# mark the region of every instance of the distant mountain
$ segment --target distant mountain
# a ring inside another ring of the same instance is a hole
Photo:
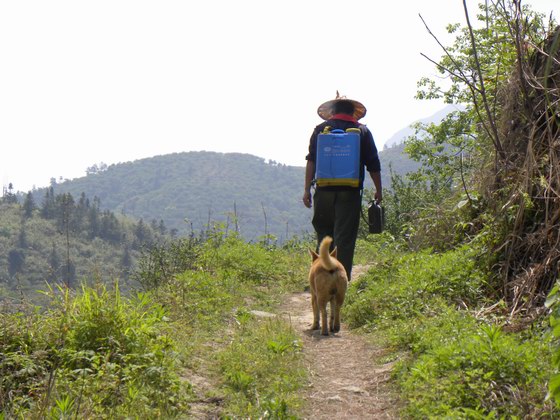
[[[391,171],[394,173],[402,176],[410,172],[416,171],[421,165],[420,163],[410,159],[404,150],[405,146],[404,142],[393,146],[392,147],[383,149],[380,153],[383,168],[382,173],[382,183],[386,188],[390,188],[391,182],[390,175]]]
[[[181,235],[204,230],[217,223],[229,231],[238,230],[246,240],[256,240],[266,233],[274,235],[281,241],[296,235],[313,231],[311,224],[311,211],[301,204],[305,168],[285,165],[248,154],[205,152],[186,152],[165,155],[112,165],[90,173],[86,176],[53,185],[55,193],[69,192],[77,198],[83,192],[90,197],[99,197],[102,207],[119,214],[129,215],[147,222],[163,220],[168,229],[174,229]],[[396,173],[402,174],[414,170],[418,164],[405,157],[402,146],[380,151],[384,188],[390,188],[389,164]],[[39,191],[34,195],[39,203],[45,191]],[[372,182],[368,180],[365,188],[373,188]]]
[[[56,192],[67,192],[78,195],[84,192],[89,196],[99,197],[102,206],[118,213],[128,214],[147,221],[163,219],[168,229],[177,229],[180,234],[188,234],[192,229],[196,231],[205,230],[209,224],[221,223],[224,229],[237,230],[248,240],[254,240],[266,233],[274,235],[282,240],[310,229],[311,212],[301,204],[301,195],[303,190],[304,168],[283,165],[247,154],[206,152],[185,152],[165,155],[112,165],[97,173],[91,173],[85,177],[53,185]]]
[[[430,123],[439,123],[449,113],[458,109],[457,105],[447,105],[446,107],[434,114],[426,118],[418,120],[413,122],[408,126],[402,129],[397,132],[386,141],[384,146],[384,150],[403,143],[406,138],[414,134],[415,130],[410,126],[413,124],[419,122],[427,124]]]

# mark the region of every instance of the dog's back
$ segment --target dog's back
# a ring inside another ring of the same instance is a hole
[[[327,236],[322,241],[319,248],[319,253],[311,251],[313,262],[309,274],[309,278],[314,314],[314,321],[313,328],[318,328],[318,315],[324,311],[326,316],[326,304],[331,301],[331,331],[337,332],[340,328],[339,310],[342,305],[348,284],[346,272],[343,265],[336,259],[336,249],[329,253],[329,249],[332,242],[332,238]],[[329,335],[326,326],[326,322],[323,322],[322,334]]]

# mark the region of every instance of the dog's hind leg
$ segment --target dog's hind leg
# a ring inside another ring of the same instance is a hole
[[[331,332],[335,332],[335,314],[337,306],[335,301],[335,297],[333,296],[330,301],[330,310],[329,325],[329,329]]]
[[[317,295],[313,293],[312,294],[311,299],[312,303],[313,315],[313,323],[311,328],[312,330],[316,330],[320,328],[319,323],[319,308],[317,300]]]
[[[332,311],[334,314],[334,326],[332,330],[330,330],[336,333],[338,333],[339,332],[341,327],[340,320],[340,310],[342,306],[344,301],[344,297],[345,297],[343,293],[338,293],[335,298],[334,296],[333,298],[334,306],[334,310]],[[333,306],[331,306],[332,310]]]
[[[318,301],[318,305],[320,309],[321,315],[321,334],[324,335],[328,336],[329,335],[328,326],[327,321],[328,323],[327,314],[327,307],[328,301],[322,299]]]

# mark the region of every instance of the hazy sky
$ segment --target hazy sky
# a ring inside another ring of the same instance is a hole
[[[47,185],[51,177],[74,178],[84,176],[86,168],[100,162],[110,164],[176,152],[203,150],[247,153],[291,165],[304,166],[310,132],[321,121],[316,113],[317,106],[334,97],[336,91],[364,103],[369,111],[363,121],[372,131],[379,149],[394,133],[414,121],[430,115],[442,108],[442,104],[415,100],[416,82],[423,76],[436,74],[433,65],[419,55],[422,51],[437,60],[442,54],[417,15],[421,13],[433,32],[445,39],[445,24],[464,21],[462,0],[399,0],[382,2],[370,0],[259,0],[168,1],[116,0],[80,1],[6,0],[0,2],[0,183],[22,191]],[[534,9],[548,14],[557,7],[558,0],[531,0]],[[476,10],[476,1],[468,1],[472,17]]]

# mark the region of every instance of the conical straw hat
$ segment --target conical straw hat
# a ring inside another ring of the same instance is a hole
[[[319,106],[317,113],[322,119],[327,120],[331,118],[334,114],[334,105],[341,101],[346,101],[351,102],[354,106],[354,112],[353,117],[357,120],[363,118],[366,114],[367,110],[363,104],[355,100],[348,99],[344,96],[341,96],[338,91],[336,93],[337,95],[335,99],[326,102]]]

